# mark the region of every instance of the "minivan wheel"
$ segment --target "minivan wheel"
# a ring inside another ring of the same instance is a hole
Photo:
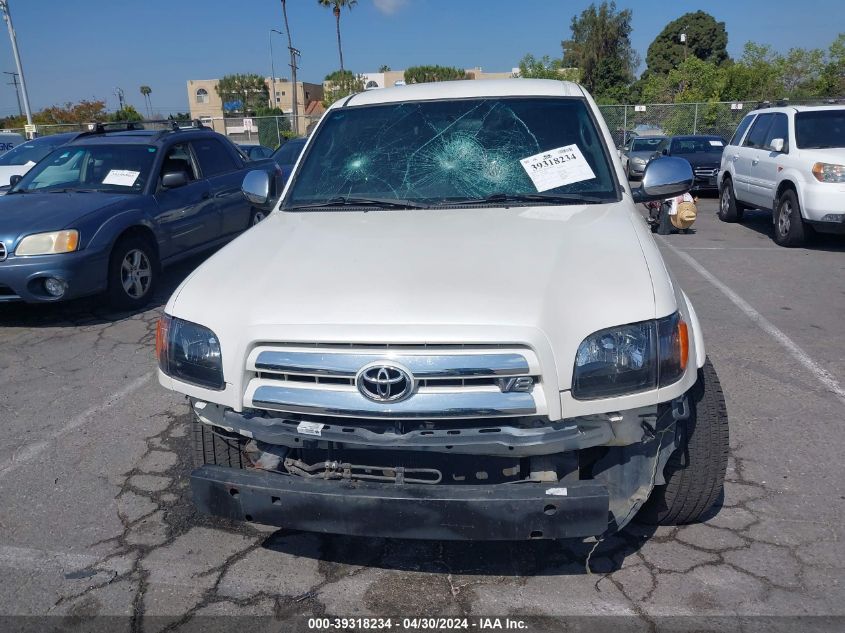
[[[806,238],[807,229],[801,216],[800,207],[796,193],[789,188],[779,197],[775,215],[775,224],[774,231],[776,244],[787,247],[794,247],[802,245]]]
[[[129,236],[119,240],[112,251],[109,267],[108,290],[110,304],[117,309],[136,309],[146,304],[154,294],[158,273],[158,260],[149,241],[139,236]]]
[[[670,457],[664,471],[666,485],[655,487],[638,515],[639,520],[646,523],[661,525],[680,525],[698,521],[714,504],[722,491],[729,449],[728,419],[724,397],[716,372],[708,358],[703,368],[698,371],[698,380],[689,393],[690,416],[687,420],[679,422],[678,432],[682,435],[680,445]]]
[[[737,222],[742,220],[743,214],[743,208],[737,203],[734,192],[731,179],[726,179],[723,184],[720,194],[718,217],[725,222]]]

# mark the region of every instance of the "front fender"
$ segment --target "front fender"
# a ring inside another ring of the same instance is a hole
[[[156,243],[160,250],[159,237],[149,215],[141,206],[110,213],[104,216],[98,213],[96,217],[92,217],[87,221],[92,225],[97,225],[93,229],[93,234],[86,247],[93,250],[111,249],[118,238],[123,232],[132,227],[142,226],[151,230],[156,237]]]

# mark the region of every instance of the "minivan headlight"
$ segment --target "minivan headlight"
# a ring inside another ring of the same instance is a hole
[[[220,390],[224,388],[222,357],[219,340],[211,330],[203,326],[164,314],[158,321],[156,335],[156,350],[159,366],[164,373],[185,382],[210,389]]]
[[[572,393],[574,398],[584,400],[610,397],[646,391],[671,384],[680,380],[686,369],[689,353],[689,342],[687,325],[677,312],[665,318],[620,326],[599,331],[589,336],[580,344],[576,356],[573,376]]]
[[[78,231],[72,229],[66,230],[28,235],[21,240],[15,251],[15,256],[25,256],[55,254],[72,252],[77,250],[79,242],[79,236]]]

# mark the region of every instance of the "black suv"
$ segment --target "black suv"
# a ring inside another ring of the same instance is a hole
[[[100,124],[50,153],[23,176],[14,176],[8,195],[0,197],[0,301],[53,302],[106,291],[115,307],[132,308],[144,305],[152,296],[160,267],[226,242],[264,218],[267,212],[250,206],[239,190],[247,170],[266,169],[272,184],[281,182],[281,171],[273,160],[247,162],[229,139],[197,123],[187,129],[175,127],[163,130],[126,129],[112,132]]]

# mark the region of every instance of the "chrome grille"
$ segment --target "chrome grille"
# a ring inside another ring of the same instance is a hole
[[[5,245],[1,240],[0,243],[0,261],[4,261],[7,257],[7,250]]]
[[[694,172],[695,176],[701,178],[708,178],[716,176],[718,172],[718,168],[711,168],[695,167]]]
[[[522,416],[545,412],[545,403],[540,385],[539,361],[530,349],[513,346],[414,345],[276,344],[260,344],[248,356],[246,370],[254,376],[248,383],[244,399],[244,407],[293,413],[381,419],[448,419],[482,417]],[[389,403],[368,401],[359,389],[358,376],[364,369],[382,363],[399,365],[413,377],[413,391],[403,400]],[[521,389],[511,386],[516,376],[522,380]]]

